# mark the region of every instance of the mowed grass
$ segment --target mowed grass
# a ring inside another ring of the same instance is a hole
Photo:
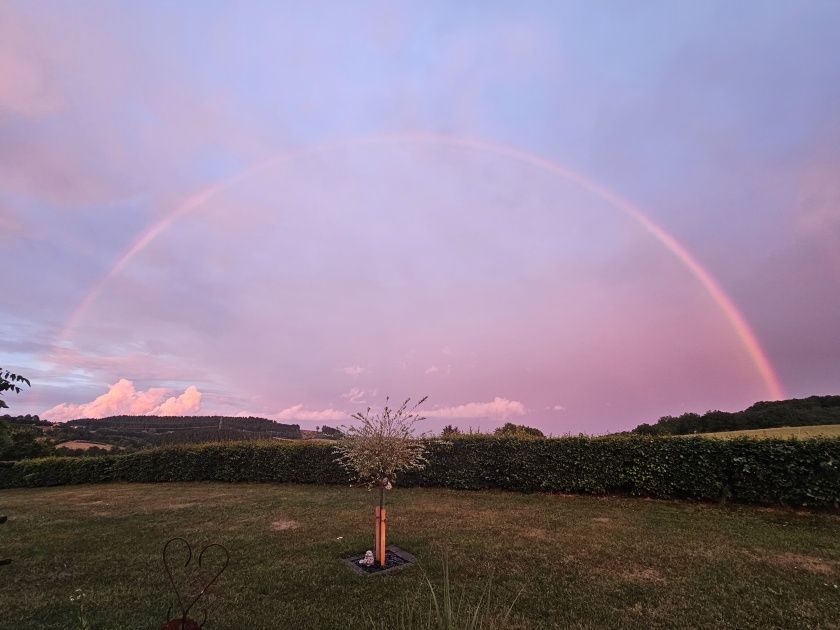
[[[0,568],[0,628],[80,628],[79,603],[70,600],[78,588],[83,592],[84,620],[93,628],[160,628],[170,600],[170,589],[161,563],[161,548],[168,537],[183,536],[198,546],[221,541],[231,550],[231,561],[218,586],[206,628],[364,628],[369,615],[380,621],[393,618],[405,601],[423,590],[423,569],[439,586],[442,560],[446,556],[457,591],[465,587],[467,600],[474,602],[491,579],[493,602],[504,607],[518,595],[510,628],[840,627],[840,519],[837,515],[637,499],[400,488],[389,494],[389,540],[416,554],[422,564],[387,575],[362,578],[341,563],[341,558],[371,547],[374,493],[342,487],[260,484],[174,483],[170,484],[117,484],[0,491],[0,511],[10,518],[0,529],[0,557],[13,557],[13,564]]]
[[[704,437],[723,439],[743,438],[766,439],[803,439],[819,437],[825,437],[829,438],[840,437],[840,423],[831,425],[816,425],[793,427],[783,427],[710,433],[698,434]]]

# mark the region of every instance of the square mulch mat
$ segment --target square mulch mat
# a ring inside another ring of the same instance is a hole
[[[370,567],[357,564],[364,557],[364,553],[359,554],[343,559],[343,562],[348,565],[355,571],[361,575],[374,575],[386,573],[410,566],[418,561],[414,556],[394,545],[388,545],[386,548],[385,567],[381,567],[377,563]]]

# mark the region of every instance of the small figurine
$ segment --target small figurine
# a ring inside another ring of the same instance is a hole
[[[384,477],[381,482],[382,487],[386,490],[391,490],[393,486],[389,479],[386,477]]]
[[[374,556],[372,550],[368,550],[363,558],[358,561],[358,564],[365,566],[372,566],[374,563]]]

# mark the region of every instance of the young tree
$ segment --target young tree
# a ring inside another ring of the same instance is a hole
[[[396,409],[390,407],[388,397],[381,412],[372,413],[371,407],[364,413],[356,413],[352,417],[358,423],[344,428],[344,434],[336,444],[337,461],[352,474],[357,481],[371,488],[379,486],[379,513],[384,515],[384,492],[392,488],[399,473],[408,470],[416,470],[424,468],[427,462],[425,455],[426,448],[422,435],[415,435],[415,424],[426,419],[416,411],[428,398],[424,397],[409,408],[411,400],[407,399]],[[384,549],[377,549],[377,562],[383,563]],[[381,539],[377,528],[377,540]]]

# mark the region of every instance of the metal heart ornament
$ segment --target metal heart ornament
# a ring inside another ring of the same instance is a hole
[[[191,545],[183,538],[178,537],[170,539],[164,546],[162,553],[164,567],[176,597],[181,614],[179,618],[169,620],[162,626],[162,630],[199,630],[207,620],[207,610],[205,609],[202,621],[199,623],[189,617],[189,612],[198,601],[206,594],[208,590],[218,579],[228,566],[230,559],[230,555],[226,547],[217,543],[207,545],[198,553],[197,562],[197,571],[201,570],[205,563],[205,555],[209,550],[217,548],[223,552],[223,561],[219,568],[205,581],[196,595],[187,601],[180,590],[173,573],[173,566],[180,566],[184,569],[188,568],[193,558],[193,551]],[[173,553],[169,551],[173,543],[178,543],[186,553],[186,558],[182,566],[180,562],[174,564],[170,557]],[[171,611],[171,605],[167,613],[167,619]],[[207,556],[208,560],[214,553]]]

